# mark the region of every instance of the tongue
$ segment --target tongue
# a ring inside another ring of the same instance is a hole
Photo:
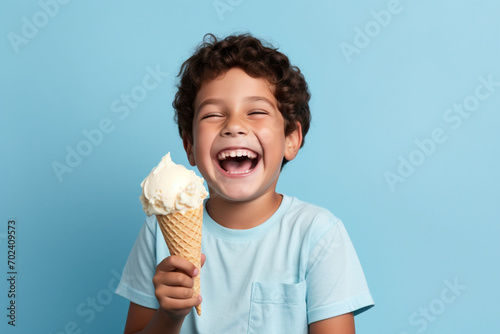
[[[221,167],[225,170],[230,173],[243,173],[251,169],[252,165],[252,163],[251,159],[245,158],[241,157],[243,158],[228,158],[222,161],[221,163]]]

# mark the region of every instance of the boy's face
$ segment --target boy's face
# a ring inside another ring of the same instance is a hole
[[[234,202],[249,201],[265,195],[274,195],[283,157],[291,161],[296,155],[302,139],[300,127],[286,138],[284,132],[284,119],[278,108],[272,85],[262,78],[252,78],[239,68],[233,68],[222,75],[203,84],[197,95],[194,103],[193,138],[192,144],[185,138],[184,143],[190,164],[196,165],[208,184],[211,198],[219,197],[224,200]]]

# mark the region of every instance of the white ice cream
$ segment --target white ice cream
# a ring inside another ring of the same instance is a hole
[[[144,210],[148,216],[154,215],[165,215],[177,212],[185,212],[190,209],[199,207],[208,194],[203,184],[204,180],[196,175],[194,171],[188,169],[181,165],[173,163],[168,152],[161,160],[158,166],[152,169],[151,173],[141,182],[142,192],[140,199]]]

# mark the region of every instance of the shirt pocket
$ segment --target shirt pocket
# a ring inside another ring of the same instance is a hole
[[[296,284],[270,283],[252,282],[251,302],[250,306],[248,334],[267,333],[279,334],[280,333],[308,333],[307,320],[306,293],[306,281]]]

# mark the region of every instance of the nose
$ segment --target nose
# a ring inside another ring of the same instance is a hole
[[[235,117],[231,117],[226,120],[226,121],[223,128],[221,130],[221,136],[226,137],[230,137],[243,136],[248,134],[248,130],[243,121]]]

